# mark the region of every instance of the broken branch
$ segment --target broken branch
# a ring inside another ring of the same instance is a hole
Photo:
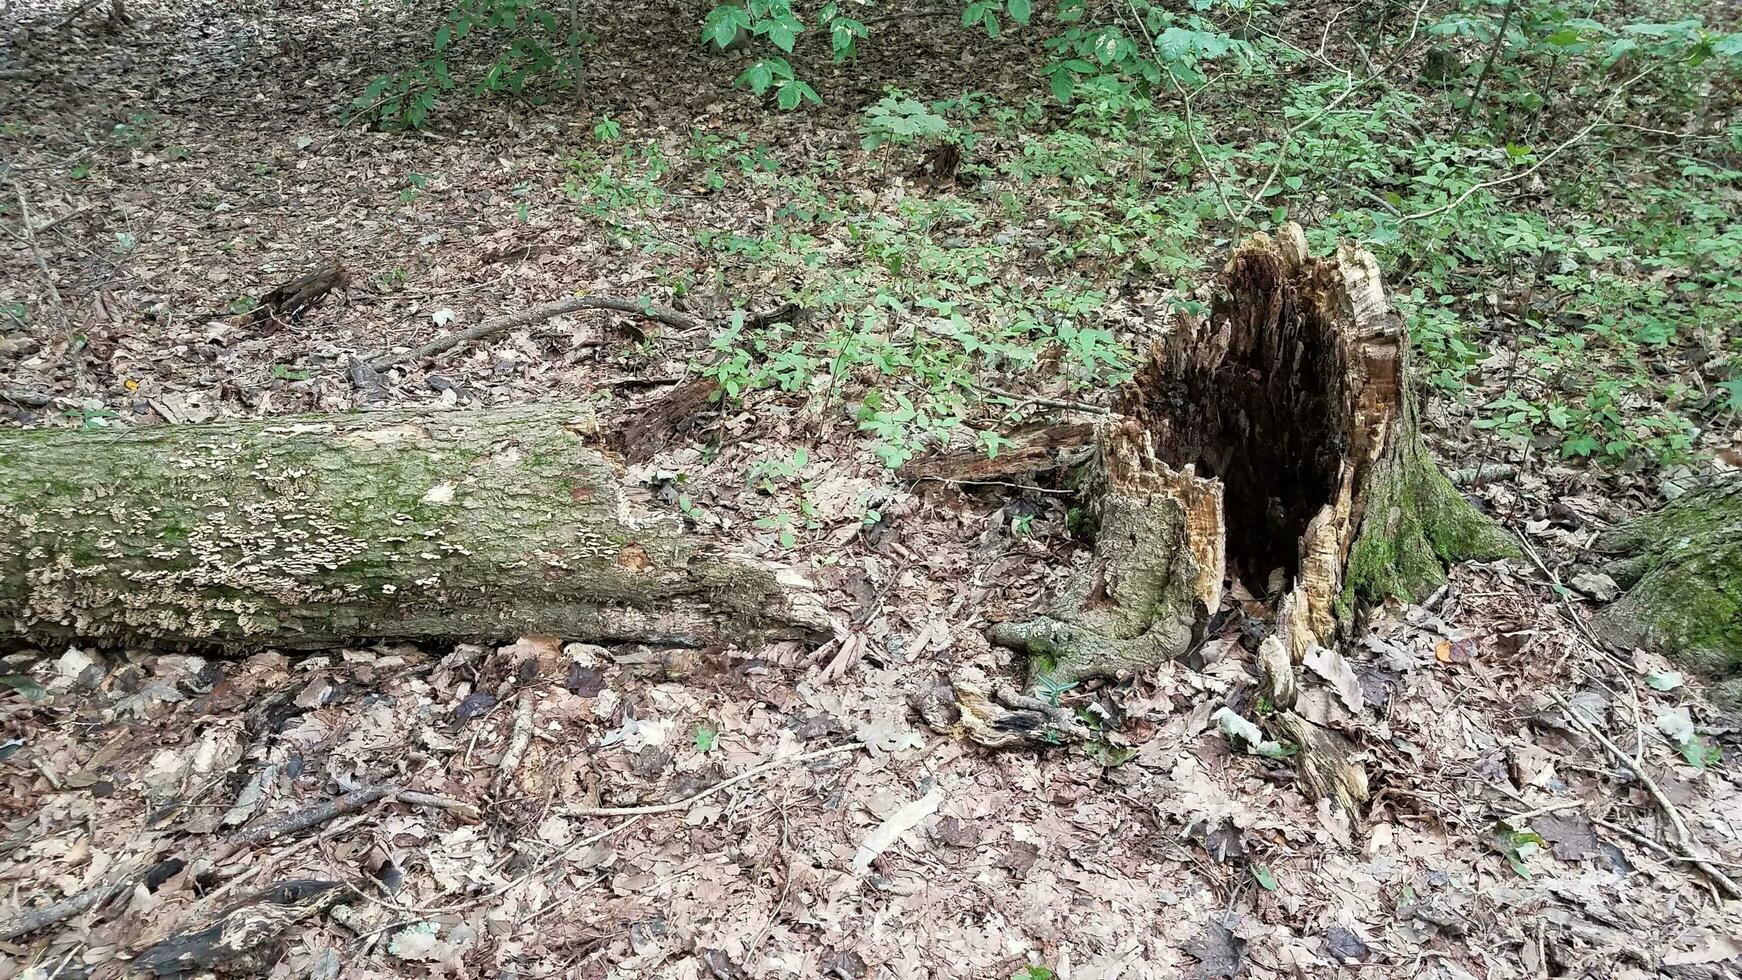
[[[564,810],[563,815],[580,817],[603,816],[636,816],[660,814],[684,810],[719,792],[778,768],[863,748],[863,743],[853,742],[798,755],[775,759],[752,768],[681,800],[663,804],[629,807],[571,807]]]
[[[705,325],[700,321],[678,312],[658,307],[636,300],[617,297],[588,295],[568,298],[488,320],[474,326],[447,334],[409,351],[380,354],[368,360],[370,367],[380,370],[414,359],[424,358],[445,352],[461,344],[494,336],[514,328],[544,321],[559,316],[584,310],[605,310],[641,316],[682,330],[702,330]]]
[[[1598,742],[1638,778],[1658,805],[1669,822],[1673,837],[1681,855],[1705,873],[1727,898],[1742,898],[1742,889],[1716,866],[1693,852],[1694,838],[1679,810],[1645,769],[1641,761],[1626,753],[1572,707],[1558,692],[1549,691],[1550,698],[1562,709],[1568,719]]]

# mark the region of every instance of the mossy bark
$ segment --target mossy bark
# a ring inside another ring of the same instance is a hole
[[[1476,511],[1447,479],[1422,444],[1410,410],[1395,441],[1367,478],[1359,527],[1345,567],[1338,611],[1346,619],[1358,606],[1395,598],[1406,601],[1423,599],[1446,581],[1446,568],[1457,561],[1517,556],[1517,546],[1497,524]]]
[[[1656,511],[1613,528],[1596,538],[1592,549],[1608,559],[1606,570],[1627,593],[1599,614],[1592,623],[1601,635],[1622,646],[1656,649],[1676,663],[1716,678],[1742,676],[1742,477],[1730,476],[1699,487]],[[1726,688],[1742,693],[1742,686],[1733,680]]]
[[[113,642],[164,640],[228,646],[320,647],[368,639],[491,639],[538,632],[578,639],[696,645],[760,636],[813,634],[827,624],[804,582],[781,568],[730,555],[720,544],[685,532],[680,518],[635,507],[619,466],[598,448],[598,426],[585,408],[537,407],[486,412],[380,413],[106,431],[29,430],[0,433],[0,628],[33,639],[80,637]]]

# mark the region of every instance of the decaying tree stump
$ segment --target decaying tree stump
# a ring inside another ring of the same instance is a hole
[[[1436,467],[1420,440],[1407,370],[1407,335],[1370,254],[1348,245],[1325,258],[1309,257],[1300,228],[1287,224],[1278,240],[1260,234],[1241,246],[1227,264],[1207,321],[1190,323],[1156,349],[1115,401],[1115,422],[1103,429],[1095,552],[1087,568],[1042,617],[996,626],[994,640],[1030,654],[1030,680],[1069,681],[1171,659],[1194,646],[1220,601],[1225,566],[1249,583],[1264,583],[1280,568],[1284,583],[1275,624],[1295,664],[1334,635],[1361,605],[1390,597],[1421,598],[1441,583],[1450,561],[1512,554],[1514,546],[1501,530],[1463,499]]]
[[[1512,541],[1457,493],[1424,449],[1417,427],[1403,321],[1389,301],[1372,255],[1348,245],[1326,258],[1309,257],[1300,228],[1286,224],[1277,240],[1260,234],[1238,248],[1225,269],[1207,321],[1191,321],[1157,347],[1115,400],[1113,420],[1103,427],[1089,503],[1096,524],[1090,560],[1040,616],[994,626],[991,639],[1029,655],[1029,688],[1039,694],[1091,676],[1114,674],[1183,656],[1199,644],[1221,603],[1225,572],[1249,584],[1276,583],[1273,628],[1258,657],[1269,712],[1266,727],[1299,748],[1296,767],[1308,789],[1353,814],[1368,791],[1351,740],[1296,713],[1294,668],[1321,646],[1330,647],[1363,606],[1389,597],[1420,599],[1443,582],[1450,561],[1514,554]],[[979,733],[963,711],[968,736],[987,744],[1008,744],[1011,726]]]
[[[155,639],[227,646],[314,648],[376,638],[495,639],[535,633],[582,639],[691,646],[761,637],[801,637],[827,632],[827,620],[806,582],[785,568],[731,555],[720,543],[684,531],[679,517],[638,507],[588,410],[545,406],[484,412],[378,413],[104,431],[33,430],[0,432],[0,629],[37,640],[79,637],[122,643]]]
[[[1593,625],[1599,634],[1621,646],[1655,649],[1682,666],[1722,681],[1720,691],[1730,703],[1742,704],[1742,477],[1732,476],[1708,482],[1655,511],[1599,534],[1591,549],[1609,560],[1605,570],[1627,592],[1595,618]]]

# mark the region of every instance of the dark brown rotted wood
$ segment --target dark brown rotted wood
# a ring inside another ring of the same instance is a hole
[[[1058,424],[1009,434],[995,457],[980,449],[939,452],[911,460],[897,470],[900,478],[916,480],[929,479],[965,483],[1002,480],[1021,475],[1068,467],[1085,461],[1092,452],[1097,433],[1094,424],[1084,422]]]
[[[243,325],[256,325],[284,318],[293,318],[320,304],[330,292],[348,289],[351,283],[349,272],[339,263],[331,263],[293,278],[263,295],[256,308],[241,317]]]

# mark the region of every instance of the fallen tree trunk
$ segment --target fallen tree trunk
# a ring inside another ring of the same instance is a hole
[[[820,634],[828,623],[806,582],[780,567],[730,555],[715,541],[685,533],[680,518],[636,508],[617,462],[599,450],[600,428],[585,408],[535,407],[484,412],[380,413],[136,429],[117,432],[35,430],[0,433],[0,627],[31,639],[165,640],[224,646],[314,648],[370,639],[492,639],[532,633],[601,641],[637,641],[677,646]]]
[[[1732,476],[1711,481],[1690,491],[1660,509],[1606,531],[1595,540],[1591,549],[1609,561],[1604,570],[1627,592],[1596,616],[1593,625],[1598,633],[1619,646],[1656,649],[1673,662],[1723,682],[1720,691],[1729,702],[1742,704],[1742,477]]]
[[[1448,562],[1514,554],[1512,541],[1457,493],[1426,452],[1417,429],[1404,324],[1390,302],[1371,254],[1347,245],[1328,258],[1311,258],[1299,227],[1287,225],[1278,241],[1261,234],[1239,247],[1225,269],[1209,315],[1160,344],[1115,401],[1115,419],[1102,433],[1094,556],[1041,617],[994,627],[993,640],[1030,654],[1030,683],[1064,683],[1179,657],[1201,641],[1209,618],[1219,608],[1225,568],[1247,583],[1267,583],[1281,570],[1275,626],[1295,664],[1334,635],[1367,602],[1422,597],[1443,582]]]

